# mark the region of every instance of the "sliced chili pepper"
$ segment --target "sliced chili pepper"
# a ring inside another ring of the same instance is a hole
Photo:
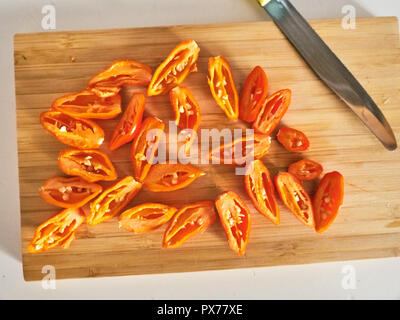
[[[275,178],[275,184],[279,194],[282,201],[293,214],[304,224],[309,227],[314,227],[314,223],[312,203],[308,194],[300,182],[294,176],[287,172],[280,172]]]
[[[235,83],[233,78],[232,71],[227,61],[221,56],[211,57],[209,61],[208,69],[209,75],[208,81],[211,92],[216,102],[230,119],[234,120],[238,120],[239,108],[238,95],[236,90]]]
[[[94,182],[102,180],[107,181],[111,181],[117,179],[117,173],[112,163],[109,159],[107,155],[102,152],[94,150],[63,149],[60,153],[58,159],[58,165],[63,172],[69,175],[81,177],[87,181]]]
[[[150,82],[152,75],[151,68],[144,64],[130,60],[120,60],[113,63],[110,67],[93,77],[88,83],[88,87],[92,88],[102,96],[109,96],[107,95],[118,93],[123,85],[142,86],[147,86]]]
[[[262,214],[271,220],[275,225],[279,225],[280,221],[279,214],[279,209],[277,201],[275,197],[275,190],[273,182],[271,179],[269,171],[265,165],[259,160],[255,160],[252,164],[248,166],[248,170],[245,176],[245,182],[246,190],[249,196],[257,210]]]
[[[85,221],[85,214],[81,208],[70,208],[62,211],[39,226],[36,230],[33,238],[28,247],[28,252],[33,253],[42,252],[60,245],[65,249],[69,247],[71,242],[75,237],[75,232],[80,225]]]
[[[167,93],[169,90],[183,82],[189,73],[197,71],[196,63],[199,55],[200,48],[194,40],[188,40],[180,43],[157,68],[153,75],[147,91],[147,95],[150,96],[158,95]]]
[[[288,169],[288,172],[295,176],[297,179],[302,180],[312,180],[317,178],[322,173],[323,169],[322,165],[312,160],[308,159],[303,159],[299,161],[291,164]]]
[[[133,94],[133,95],[122,117],[115,128],[112,135],[109,146],[110,150],[115,150],[121,146],[133,140],[137,135],[139,131],[139,127],[141,123],[145,106],[145,97],[142,93]]]
[[[264,71],[260,66],[256,66],[248,76],[247,78],[240,96],[239,109],[239,118],[244,121],[250,122],[254,122],[267,96],[268,90],[268,79]]]
[[[220,219],[222,225],[226,234],[231,249],[240,255],[244,254],[248,242],[251,222],[250,217],[249,209],[240,197],[235,193],[231,191],[228,191],[221,194],[215,201],[216,206]]]
[[[131,154],[131,159],[133,164],[134,170],[134,178],[142,182],[146,177],[149,171],[158,148],[159,143],[165,126],[163,122],[159,119],[154,117],[147,117],[142,123],[140,130],[137,136],[132,145]]]
[[[46,111],[40,114],[40,121],[43,127],[49,132],[58,140],[63,143],[80,149],[98,149],[104,140],[104,132],[101,127],[91,120],[83,119],[76,119],[66,114],[64,114],[58,111]]]
[[[190,129],[197,132],[201,119],[200,112],[200,108],[193,95],[188,88],[178,86],[170,91],[170,101],[175,113],[175,122],[178,127],[183,130],[186,129]],[[185,149],[186,153],[188,153],[193,142],[195,136],[190,133],[187,136],[185,144]]]
[[[56,110],[74,117],[82,118],[103,119],[110,119],[115,117],[121,113],[121,98],[119,94],[115,94],[105,97],[100,96],[99,93],[92,90],[85,90],[80,92],[66,95],[55,100],[52,105],[52,108]]]
[[[326,174],[322,179],[319,184],[316,192],[314,196],[313,202],[315,225],[316,231],[320,233],[324,231],[332,224],[336,217],[338,213],[339,209],[343,202],[344,192],[344,180],[342,175],[339,172],[335,171]]]
[[[253,128],[259,132],[269,135],[272,133],[284,115],[289,107],[291,99],[291,90],[285,89],[276,92],[266,99],[260,110],[254,123],[253,124]]]
[[[145,187],[149,190],[155,192],[163,192],[172,191],[184,188],[193,182],[197,178],[206,174],[205,172],[189,164],[172,163],[169,162],[165,163],[160,163],[152,166],[144,182]]]
[[[309,148],[310,144],[310,143],[306,135],[302,132],[298,130],[292,128],[286,127],[282,127],[278,132],[277,137],[278,141],[285,147],[285,149],[291,152],[300,152],[305,151]]]
[[[49,204],[65,208],[74,208],[81,207],[94,198],[102,192],[102,187],[97,184],[88,182],[79,177],[73,177],[69,178],[63,177],[53,177],[46,180],[43,184],[40,190],[40,197]]]
[[[215,163],[227,164],[244,165],[246,162],[246,158],[253,156],[254,159],[259,159],[266,155],[270,147],[271,143],[271,138],[267,135],[256,133],[253,135],[246,135],[245,137],[239,138],[235,140],[231,143],[225,144],[212,150],[209,154],[209,160]]]
[[[168,206],[163,204],[155,203],[146,203],[136,206],[125,211],[120,215],[119,220],[119,227],[131,232],[137,233],[148,232],[157,228],[169,221],[176,212],[178,210],[174,207]]]
[[[190,237],[200,232],[202,232],[217,220],[217,216],[214,207],[214,203],[211,201],[202,201],[183,206],[176,214],[175,214],[164,234],[162,247],[167,248],[175,248],[179,246]]]
[[[96,199],[90,204],[90,213],[87,218],[87,224],[92,226],[100,223],[110,219],[114,217],[135,197],[142,187],[141,183],[136,181],[132,176],[127,176],[107,189]]]

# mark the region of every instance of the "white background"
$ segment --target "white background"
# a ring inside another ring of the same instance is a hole
[[[267,15],[254,0],[73,0],[1,0],[0,5],[0,186],[0,299],[63,299],[67,298],[82,299],[267,299],[400,299],[400,258],[331,263],[235,270],[106,278],[66,280],[56,281],[56,290],[44,290],[40,282],[24,282],[20,257],[20,226],[14,85],[12,37],[14,33],[41,32],[42,6],[46,4],[55,4],[57,16],[57,30],[70,30],[208,23],[268,20]],[[341,9],[343,5],[350,4],[356,8],[358,17],[375,16],[400,16],[400,1],[393,0],[293,0],[294,4],[306,18],[329,18],[342,17]],[[350,264],[355,269],[356,289],[343,289],[344,268]]]

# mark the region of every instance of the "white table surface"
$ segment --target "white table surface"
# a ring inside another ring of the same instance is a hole
[[[269,18],[253,0],[70,0],[1,0],[0,5],[0,102],[1,110],[0,129],[0,299],[208,299],[400,299],[400,258],[339,262],[318,264],[190,273],[65,280],[56,280],[56,289],[43,289],[41,282],[24,282],[22,272],[20,242],[20,225],[15,108],[12,36],[16,33],[41,32],[42,6],[48,4],[56,5],[56,30],[73,30],[206,23],[256,21]],[[356,8],[357,17],[376,16],[400,16],[400,1],[394,0],[292,0],[306,18],[329,18],[342,17],[342,6],[350,4]],[[353,270],[356,278],[355,286],[349,288],[342,285],[349,269]]]

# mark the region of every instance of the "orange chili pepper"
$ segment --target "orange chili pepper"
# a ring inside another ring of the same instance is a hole
[[[256,66],[250,73],[247,78],[240,96],[239,109],[239,118],[244,121],[249,122],[254,122],[267,96],[268,90],[268,79],[264,71],[260,66]]]
[[[186,129],[190,129],[194,131],[198,129],[201,119],[199,106],[190,90],[185,87],[180,87],[178,86],[170,91],[170,101],[175,113],[175,122],[178,127],[183,130]],[[188,153],[193,142],[194,134],[189,133],[186,139],[185,148],[186,153]]]
[[[326,174],[321,180],[319,184],[316,192],[314,196],[313,202],[315,225],[316,231],[320,233],[324,231],[332,224],[336,217],[343,202],[344,192],[344,180],[342,175],[339,172],[335,171]]]
[[[221,56],[213,57],[209,58],[209,63],[208,67],[209,75],[208,81],[211,92],[216,102],[230,119],[234,120],[238,120],[239,108],[238,95],[236,90],[235,83],[233,78],[232,71],[227,61]]]
[[[287,172],[280,172],[275,178],[275,184],[279,194],[282,201],[291,212],[304,224],[309,227],[314,227],[314,223],[312,203],[308,194],[301,184],[294,176]]]
[[[172,191],[184,188],[193,182],[197,178],[206,174],[205,172],[189,164],[172,163],[168,162],[166,163],[162,163],[152,166],[144,182],[145,187],[149,190],[155,192],[163,192]]]
[[[322,173],[323,169],[322,165],[316,162],[309,159],[303,159],[299,161],[291,164],[289,165],[288,172],[290,173],[300,180],[312,180],[317,178]]]
[[[99,93],[100,95],[105,96],[111,95],[119,92],[119,91],[123,85],[142,86],[147,86],[150,82],[152,75],[151,68],[144,64],[130,60],[120,60],[114,62],[112,65],[92,78],[88,83],[88,87]]]
[[[133,94],[133,95],[122,117],[115,128],[111,137],[109,148],[111,150],[115,150],[121,146],[133,140],[137,136],[142,119],[143,114],[145,107],[145,97],[142,93]]]
[[[114,217],[135,197],[142,187],[141,183],[136,181],[132,176],[127,176],[107,189],[96,199],[90,204],[90,213],[87,218],[87,224],[92,226],[100,223],[110,219]]]
[[[251,222],[249,209],[240,197],[235,193],[231,191],[228,191],[223,193],[216,199],[215,204],[223,227],[228,240],[229,245],[231,249],[240,255],[244,254],[248,242]]]
[[[149,171],[157,151],[161,136],[162,136],[165,125],[160,119],[153,117],[146,117],[141,126],[138,134],[132,145],[131,152],[131,159],[133,164],[134,170],[134,178],[142,182],[146,177]]]
[[[46,180],[43,184],[40,190],[40,197],[49,204],[65,208],[74,208],[81,207],[94,198],[102,192],[102,187],[97,184],[88,182],[79,177],[73,177],[69,178],[63,177],[53,177]]]
[[[253,124],[253,128],[259,132],[265,134],[270,135],[274,130],[286,112],[289,107],[291,99],[291,90],[285,89],[276,92],[266,99],[254,123]]]
[[[189,73],[197,71],[196,61],[197,62],[200,49],[194,40],[188,40],[180,43],[157,68],[153,75],[147,91],[148,96],[158,95],[167,93],[171,89],[183,82],[183,80],[187,77]]]
[[[280,128],[277,135],[277,139],[285,148],[287,150],[291,152],[300,152],[305,151],[309,148],[310,144],[310,143],[306,135],[302,132],[298,130],[291,128],[287,127],[283,127],[281,128]]]
[[[72,117],[99,119],[110,119],[115,117],[121,113],[121,98],[119,94],[115,94],[105,97],[100,96],[99,93],[92,90],[85,90],[80,92],[66,95],[55,100],[52,105],[52,108],[63,113],[67,114]]]
[[[174,207],[168,206],[163,204],[155,203],[145,203],[127,210],[122,213],[119,218],[119,227],[131,232],[138,233],[148,232],[157,228],[169,221],[176,212],[178,210]]]
[[[66,174],[81,177],[87,181],[94,182],[102,180],[107,181],[111,181],[117,179],[117,174],[113,165],[106,154],[102,152],[94,150],[63,149],[60,153],[58,159],[58,164],[61,170]]]
[[[91,120],[79,119],[72,118],[71,116],[62,113],[58,111],[46,111],[40,114],[40,121],[43,127],[62,143],[81,149],[98,149],[104,140],[104,132],[101,127]]]
[[[245,184],[246,190],[256,209],[262,214],[271,220],[275,225],[279,225],[280,221],[279,214],[279,209],[277,201],[275,197],[275,190],[273,182],[271,179],[269,171],[265,165],[260,161],[260,160],[256,160],[248,166],[247,171],[245,177]]]
[[[59,245],[64,248],[68,248],[75,237],[75,232],[80,225],[85,221],[85,214],[81,208],[70,208],[62,211],[39,226],[36,230],[33,238],[28,247],[28,252],[35,253],[46,251]]]

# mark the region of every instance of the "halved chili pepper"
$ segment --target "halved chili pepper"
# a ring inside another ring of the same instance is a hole
[[[71,242],[75,237],[75,232],[80,225],[85,221],[85,214],[81,208],[69,208],[60,212],[40,225],[36,230],[33,238],[28,247],[28,252],[33,253],[43,252],[44,251],[55,247],[59,245],[65,249],[69,247]]]
[[[235,140],[231,143],[225,144],[212,150],[209,154],[209,160],[213,163],[243,165],[246,163],[246,159],[251,156],[255,159],[259,159],[266,155],[270,147],[271,143],[271,138],[267,135],[256,133],[253,135],[246,135],[245,137],[239,138]]]
[[[106,96],[118,93],[123,85],[142,86],[147,86],[150,82],[152,75],[151,68],[144,64],[130,60],[120,60],[114,62],[112,65],[92,78],[88,83],[88,87],[99,93],[102,96]]]
[[[280,128],[277,135],[277,139],[285,148],[287,150],[291,152],[300,152],[305,151],[309,148],[310,144],[310,143],[306,135],[302,132],[298,130],[291,128],[287,127],[283,127],[281,128]]]
[[[137,136],[132,145],[131,152],[131,159],[133,164],[134,170],[134,178],[142,182],[146,177],[149,171],[158,148],[160,138],[164,133],[163,131],[165,126],[163,122],[159,119],[154,117],[147,117],[142,123],[140,130]]]
[[[315,225],[316,231],[320,233],[324,231],[332,224],[336,217],[338,213],[339,209],[343,202],[344,192],[344,180],[342,175],[339,172],[335,171],[326,174],[322,179],[319,184],[316,192],[314,196],[313,202]]]
[[[268,79],[264,71],[260,66],[256,66],[248,76],[247,78],[240,96],[239,109],[239,118],[244,121],[250,122],[254,122],[267,96],[268,90]]]
[[[120,215],[119,220],[119,227],[131,232],[138,233],[148,232],[157,228],[169,221],[176,212],[177,208],[166,205],[157,203],[145,203],[140,205],[136,206],[125,211]]]
[[[211,92],[216,102],[230,119],[234,120],[238,120],[239,108],[238,95],[236,89],[234,80],[231,69],[227,61],[221,56],[211,57],[209,60],[208,70],[209,74],[208,81]]]
[[[117,179],[117,173],[112,163],[109,159],[107,155],[102,152],[95,150],[64,149],[60,153],[58,159],[58,165],[63,172],[69,175],[81,177],[87,181],[94,182],[102,180],[107,181],[111,181]]]
[[[96,199],[90,204],[90,212],[87,218],[87,224],[92,226],[100,223],[110,219],[114,217],[135,197],[142,187],[141,183],[136,181],[132,176],[127,176],[107,189]]]
[[[196,63],[199,55],[200,48],[194,40],[188,40],[180,43],[157,68],[153,75],[147,91],[147,95],[150,96],[164,94],[174,87],[180,84],[186,78],[189,73],[197,71]]]
[[[197,178],[206,174],[205,172],[189,164],[172,163],[169,162],[165,163],[160,163],[152,166],[144,182],[145,187],[149,190],[155,192],[166,192],[181,189],[187,186],[193,182]]]
[[[200,232],[202,232],[217,220],[217,216],[214,207],[214,203],[211,201],[202,201],[183,206],[176,214],[175,214],[164,234],[162,245],[165,248],[175,248],[179,246],[190,237]]]
[[[140,93],[135,93],[132,97],[122,117],[115,128],[111,137],[109,148],[111,150],[115,150],[121,146],[133,140],[137,135],[139,131],[139,127],[141,123],[145,106],[145,96]]]
[[[314,227],[314,223],[312,203],[310,198],[308,194],[302,185],[299,180],[289,173],[287,172],[280,172],[275,178],[275,184],[279,194],[282,201],[293,214],[304,224],[309,227]]]
[[[273,182],[271,179],[269,171],[265,165],[260,161],[260,160],[256,160],[248,166],[247,171],[245,177],[245,184],[246,190],[249,196],[257,210],[262,214],[271,220],[275,225],[279,225],[280,221],[279,216],[279,209],[277,201],[275,197],[275,190]]]
[[[63,177],[52,177],[45,181],[40,189],[40,197],[49,204],[65,208],[74,208],[81,207],[94,198],[102,192],[102,187],[97,184],[88,182],[79,177],[73,177],[69,178]]]
[[[291,164],[289,165],[288,172],[290,173],[300,180],[312,180],[317,178],[322,173],[323,169],[322,165],[312,160],[308,159],[303,159],[299,161]]]
[[[83,119],[76,119],[66,114],[64,114],[58,111],[46,111],[40,114],[40,121],[43,127],[49,132],[58,140],[63,143],[80,149],[98,149],[104,140],[104,132],[101,127],[91,120]]]
[[[175,122],[178,127],[183,130],[186,129],[190,129],[197,132],[201,119],[200,112],[200,108],[193,95],[188,88],[178,86],[170,91],[170,101],[174,111],[175,115]],[[186,139],[185,145],[185,149],[186,153],[188,153],[193,142],[195,136],[189,132]]]
[[[221,194],[215,201],[216,207],[230,247],[234,251],[240,255],[244,254],[248,242],[251,222],[249,209],[240,197],[234,191],[228,191]]]
[[[74,117],[82,118],[103,119],[110,119],[115,117],[121,113],[121,98],[119,94],[115,94],[105,97],[100,96],[99,94],[92,90],[85,90],[80,92],[66,95],[55,100],[52,105],[52,108],[56,110]]]
[[[254,123],[253,124],[253,128],[259,132],[265,134],[270,135],[276,127],[286,112],[290,104],[291,98],[291,90],[287,89],[284,89],[276,92],[266,99],[260,110]]]

